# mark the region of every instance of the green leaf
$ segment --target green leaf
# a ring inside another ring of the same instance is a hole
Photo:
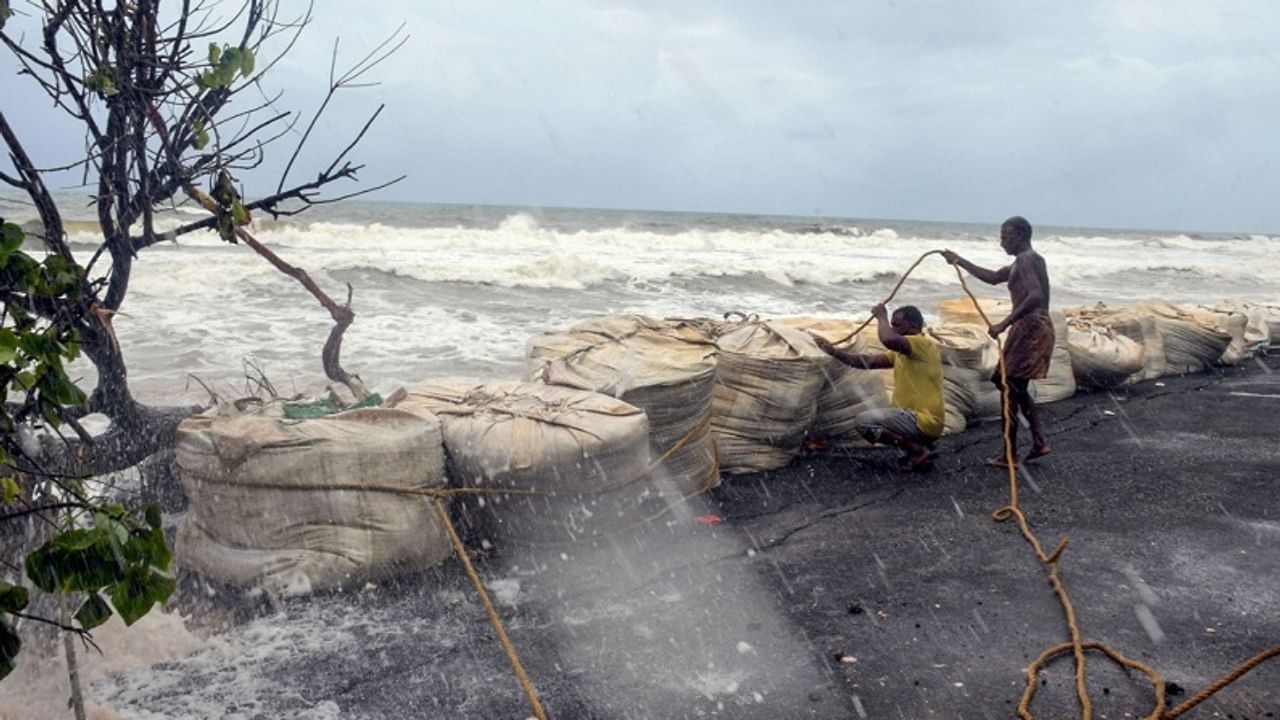
[[[46,544],[26,557],[24,563],[27,576],[36,587],[43,591],[51,593],[57,591],[60,584],[60,579],[52,556],[55,551]]]
[[[241,74],[247,79],[253,72],[255,65],[255,57],[253,51],[249,49],[245,49],[241,61]]]
[[[161,570],[167,570],[172,559],[172,554],[168,546],[163,530],[157,527],[141,535],[134,538],[131,542],[139,551],[144,562]]]
[[[0,680],[12,672],[15,666],[14,661],[21,647],[21,640],[7,621],[0,619]]]
[[[208,58],[210,63],[214,65],[218,64],[221,53],[221,47],[215,43],[210,43],[209,46]]]
[[[0,612],[11,613],[20,611],[27,606],[29,598],[28,590],[25,587],[14,585],[0,580]]]
[[[234,244],[236,243],[236,235],[235,231],[234,220],[230,213],[220,213],[218,219],[218,226],[220,237],[225,241]]]
[[[15,478],[11,476],[0,478],[0,490],[3,494],[3,504],[8,505],[12,504],[17,497],[21,494],[21,489]]]
[[[86,395],[78,388],[63,374],[59,372],[46,374],[41,378],[40,389],[46,398],[62,405],[80,405],[86,401]]]
[[[46,544],[60,550],[69,551],[77,551],[89,549],[100,539],[102,533],[84,529],[74,529],[61,533]]]
[[[48,426],[55,429],[61,427],[62,421],[58,404],[51,401],[46,397],[40,399],[40,408],[41,414]]]
[[[170,578],[147,568],[133,566],[123,579],[111,586],[110,593],[112,603],[126,625],[131,625],[150,611],[154,604],[164,602],[169,598],[176,586],[176,582]]]
[[[0,30],[2,30],[7,20],[12,14],[9,4],[7,0],[0,0]]]
[[[248,225],[251,221],[251,216],[248,210],[243,206],[239,200],[235,200],[232,204],[231,208],[233,219],[236,225]]]
[[[74,617],[84,630],[90,630],[101,625],[109,619],[112,614],[110,607],[97,593],[90,594]]]
[[[13,251],[18,249],[22,245],[24,238],[24,233],[20,227],[13,223],[4,222],[0,235],[0,247],[7,251]]]
[[[121,522],[114,520],[107,520],[107,527],[111,539],[118,547],[122,547],[131,541],[131,535],[128,528]]]
[[[242,51],[239,47],[228,46],[223,51],[222,56],[218,64],[219,70],[224,72],[228,69],[235,70],[239,70],[242,62]]]
[[[127,568],[123,566],[112,549],[109,533],[104,528],[95,528],[89,531],[78,529],[65,532],[49,541],[26,557],[25,566],[28,578],[40,589],[46,592],[59,592],[70,591],[95,592],[118,581],[126,575]]]
[[[150,502],[145,505],[144,512],[144,518],[147,525],[154,530],[161,530],[162,526],[162,515],[161,510],[158,504],[154,502]]]
[[[4,328],[0,330],[0,364],[9,364],[13,362],[17,355],[17,350],[19,343],[16,334],[11,330]]]
[[[194,125],[194,137],[192,141],[193,146],[198,150],[204,149],[207,145],[209,141],[209,135],[204,126],[203,122],[199,122]]]

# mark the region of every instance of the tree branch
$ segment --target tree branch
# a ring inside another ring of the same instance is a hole
[[[20,612],[10,612],[11,615],[28,620],[50,625],[67,632],[73,633],[78,636],[85,642],[101,654],[102,650],[93,640],[90,631],[84,629],[66,625],[60,622],[38,616]]]

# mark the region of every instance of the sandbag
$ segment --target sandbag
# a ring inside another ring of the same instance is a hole
[[[974,370],[989,377],[998,368],[999,354],[997,342],[990,336],[986,325],[955,321],[945,321],[925,327],[924,333],[938,344],[944,364]]]
[[[1072,316],[1068,323],[1068,351],[1073,372],[1078,383],[1085,387],[1096,389],[1111,388],[1124,383],[1129,377],[1142,372],[1145,362],[1144,349],[1140,342],[1121,334],[1111,327],[1085,318]]]
[[[875,408],[889,407],[891,403],[883,372],[852,367],[836,360],[825,368],[824,379],[816,401],[815,415],[808,431],[809,437],[833,448],[864,448],[870,445],[855,429],[854,420],[859,413]],[[874,350],[869,341],[875,337],[874,323],[857,334],[853,333],[861,323],[838,319],[797,317],[779,319],[779,323],[823,337],[841,350],[854,354],[872,354],[885,351],[877,342]]]
[[[1073,308],[1066,311],[1069,320],[1092,323],[1111,330],[1140,344],[1142,348],[1143,365],[1142,370],[1129,376],[1125,382],[1131,383],[1158,378],[1169,373],[1164,346],[1164,337],[1158,326],[1156,317],[1148,313],[1140,312],[1133,308],[1110,308],[1101,302],[1094,306],[1086,308]]]
[[[636,315],[599,317],[574,326],[569,332],[536,336],[528,342],[529,379],[611,395],[646,412],[654,457],[661,457],[666,479],[659,493],[675,501],[718,485],[719,477],[714,438],[710,431],[710,418],[716,371],[716,350],[713,341],[693,325],[680,321],[663,321]]]
[[[1243,311],[1225,308],[1211,308],[1203,306],[1184,309],[1199,324],[1230,336],[1228,347],[1218,359],[1216,364],[1232,366],[1237,365],[1253,355],[1256,351],[1256,342],[1251,346],[1248,337],[1250,319]]]
[[[1003,414],[1003,395],[997,386],[988,380],[978,383],[974,388],[974,400],[972,413],[968,419],[970,421],[983,421],[1002,420]]]
[[[1264,352],[1280,343],[1280,307],[1259,304],[1248,301],[1224,300],[1218,302],[1205,304],[1200,307],[1216,312],[1235,312],[1245,315],[1246,325],[1244,333],[1244,340],[1247,352]]]
[[[1069,351],[1069,337],[1067,321],[1064,312],[1052,309],[1049,313],[1055,332],[1055,340],[1048,371],[1045,378],[1031,380],[1030,391],[1033,398],[1038,404],[1057,402],[1072,396],[1077,388]]]
[[[179,425],[176,458],[179,475],[191,504],[177,534],[176,557],[178,563],[219,581],[241,586],[260,586],[272,594],[297,595],[361,583],[433,566],[448,556],[452,548],[429,497],[412,493],[445,485],[440,423],[434,416],[381,408],[358,409],[316,419],[290,420],[261,411],[233,417],[225,408],[190,417]]]
[[[623,340],[630,337],[652,333],[675,339],[695,345],[714,345],[714,339],[724,322],[706,318],[655,318],[638,314],[623,314],[592,317],[572,325],[569,332],[599,335],[614,340]]]
[[[806,333],[778,322],[746,320],[718,337],[719,367],[714,394],[712,423],[717,439],[722,471],[733,473],[772,470],[786,465],[797,453],[816,412],[817,397],[828,375],[838,362],[820,350]]]
[[[487,492],[461,495],[458,503],[463,527],[497,542],[554,544],[598,539],[621,527],[639,523],[656,493],[647,481],[650,473],[649,426],[643,410],[615,398],[589,391],[540,383],[447,378],[414,386],[395,407],[413,412],[428,411],[441,419],[449,472],[453,485]]]
[[[997,372],[999,360],[999,345],[989,336],[987,323],[998,323],[1007,318],[1012,309],[1012,302],[1004,299],[978,298],[977,307],[970,297],[940,301],[939,306],[940,323],[925,330],[943,347],[944,360],[958,366],[977,370],[989,377]],[[1055,341],[1046,378],[1032,380],[1030,386],[1032,397],[1039,403],[1051,403],[1070,397],[1077,389],[1070,362],[1066,316],[1061,311],[1049,310],[1055,332]],[[989,401],[977,404],[985,415],[989,410]],[[1000,413],[998,399],[995,412]]]
[[[967,428],[969,419],[978,417],[978,401],[980,394],[996,388],[987,377],[975,370],[944,363],[943,370],[944,407],[945,411],[943,436],[964,432]]]
[[[997,323],[1006,318],[1012,310],[1012,303],[1009,299],[978,298],[978,304],[975,308],[973,300],[967,296],[944,300],[939,302],[938,311],[940,323],[956,323],[970,325],[976,325],[984,328],[988,327],[988,322],[992,324]],[[985,322],[982,315],[986,316]],[[982,310],[980,314],[978,308]]]
[[[1137,312],[1151,315],[1162,338],[1165,354],[1166,373],[1173,374],[1200,372],[1211,366],[1223,356],[1231,342],[1231,335],[1223,329],[1188,311],[1168,303],[1158,302],[1142,302],[1135,307]]]

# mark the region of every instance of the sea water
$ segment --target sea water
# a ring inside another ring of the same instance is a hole
[[[286,261],[306,271],[333,299],[343,302],[350,288],[356,319],[344,338],[342,361],[374,391],[445,375],[513,378],[523,374],[526,343],[533,335],[565,328],[592,315],[622,313],[686,317],[720,317],[734,311],[768,317],[799,315],[863,318],[921,253],[947,247],[986,267],[1008,263],[997,242],[999,218],[985,224],[556,208],[541,209],[404,203],[351,202],[275,219],[260,213],[250,231]],[[146,248],[135,262],[128,295],[114,324],[129,363],[131,384],[140,399],[151,402],[199,401],[208,396],[193,377],[225,395],[244,389],[245,359],[252,359],[284,394],[319,392],[325,383],[319,353],[333,324],[326,310],[296,281],[284,275],[243,244],[229,245],[210,232],[196,232]],[[1280,302],[1280,238],[1271,236],[1051,227],[1037,227],[1033,243],[1049,264],[1053,305],[1125,305],[1144,299],[1198,304],[1228,298]],[[918,305],[929,319],[940,301],[963,294],[952,268],[935,255],[918,267],[893,301]],[[67,223],[76,258],[87,263],[97,245],[96,226],[87,212]],[[162,230],[201,216],[204,211],[182,208],[159,216]],[[29,207],[6,201],[0,212],[19,222],[35,217]],[[1007,291],[969,281],[979,295],[1003,297]],[[102,276],[109,264],[99,259],[91,271]],[[79,368],[91,383],[91,368]]]

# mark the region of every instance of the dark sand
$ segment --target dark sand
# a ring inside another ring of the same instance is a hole
[[[475,558],[534,686],[552,718],[889,718],[1012,718],[1024,686],[1024,667],[1042,651],[1068,639],[1063,613],[1041,566],[1012,523],[995,524],[989,514],[1009,501],[1005,474],[981,462],[999,447],[999,423],[987,423],[941,441],[942,455],[931,473],[900,474],[889,449],[803,458],[778,473],[727,476],[722,485],[662,524],[601,543],[539,548],[499,545]],[[1159,670],[1178,703],[1249,656],[1280,642],[1280,356],[1263,361],[1071,398],[1043,409],[1053,453],[1027,469],[1020,504],[1047,549],[1070,537],[1061,568],[1085,639],[1100,641]],[[457,561],[374,590],[290,600],[262,621],[310,639],[340,625],[333,642],[260,664],[262,678],[291,692],[227,700],[242,717],[330,717],[313,709],[337,704],[341,717],[526,718],[533,714]],[[1279,658],[1254,671],[1184,717],[1280,718]],[[1145,675],[1123,673],[1101,656],[1090,654],[1088,684],[1097,718],[1144,717],[1155,699]],[[1034,707],[1038,718],[1079,718],[1069,657],[1047,670]],[[173,669],[189,693],[217,684],[219,670],[179,663]],[[173,696],[132,691],[125,695],[146,709],[163,709]]]

